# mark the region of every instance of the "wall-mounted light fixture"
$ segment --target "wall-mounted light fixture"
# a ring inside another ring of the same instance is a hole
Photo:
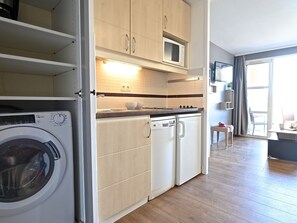
[[[103,64],[106,71],[113,74],[124,75],[136,75],[142,68],[139,66],[126,63],[122,62],[106,60],[103,60]]]

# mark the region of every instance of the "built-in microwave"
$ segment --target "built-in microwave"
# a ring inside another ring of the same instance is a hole
[[[168,38],[164,37],[163,38],[163,62],[169,63],[172,64],[179,66],[184,67],[185,63],[185,46],[182,44]]]

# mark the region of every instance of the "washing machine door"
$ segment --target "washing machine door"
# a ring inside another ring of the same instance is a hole
[[[44,130],[33,127],[14,127],[0,131],[0,216],[5,216],[17,214],[33,208],[50,197],[51,194],[55,191],[62,179],[66,168],[66,160],[64,148],[56,137]]]

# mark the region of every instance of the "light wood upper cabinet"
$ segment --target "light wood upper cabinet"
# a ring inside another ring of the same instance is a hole
[[[191,8],[188,4],[181,0],[163,0],[163,31],[169,34],[179,38],[187,42],[190,42],[191,12]]]
[[[139,57],[156,61],[162,61],[162,0],[131,0],[131,54]]]
[[[97,46],[124,53],[130,54],[130,0],[94,0],[94,28],[96,36],[96,46]]]
[[[96,46],[131,55],[150,60],[161,62],[162,60],[162,0],[94,0],[94,17],[96,40]]]

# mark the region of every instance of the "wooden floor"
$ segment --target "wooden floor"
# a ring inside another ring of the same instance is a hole
[[[218,147],[214,146],[211,150],[211,155],[209,161],[209,175],[200,175],[180,187],[176,187],[146,204],[118,221],[118,223],[168,223],[172,222],[189,223],[234,223],[248,222],[259,223],[263,222],[268,223],[278,222],[293,223],[297,223],[297,163],[267,159],[267,141],[248,138],[235,138],[234,144],[233,148],[225,149],[222,142],[222,147]]]

